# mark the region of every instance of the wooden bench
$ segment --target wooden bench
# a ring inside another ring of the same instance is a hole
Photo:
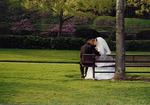
[[[98,57],[93,54],[83,54],[81,60],[80,65],[80,69],[86,68],[85,72],[86,71],[87,74],[88,67],[92,67],[93,73],[93,78],[95,78],[95,73],[114,73],[114,71],[106,71],[108,72],[100,71],[95,71],[95,67],[96,67],[95,63],[114,63],[114,64],[106,66],[101,66],[104,67],[115,67],[115,62],[116,56],[114,55],[108,55],[106,56],[112,58],[110,59],[98,59],[96,58]],[[150,67],[150,55],[126,55],[125,58],[125,66],[128,67]],[[124,73],[150,73],[150,71],[144,71],[146,72],[142,71],[141,72],[139,71],[127,71]]]

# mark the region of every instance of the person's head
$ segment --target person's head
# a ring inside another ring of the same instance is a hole
[[[96,39],[90,39],[86,41],[88,42],[86,43],[89,43],[91,45],[96,46]]]

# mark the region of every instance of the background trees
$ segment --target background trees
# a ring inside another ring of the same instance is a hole
[[[45,31],[51,30],[47,28],[58,28],[57,36],[61,36],[62,32],[63,25],[68,23],[69,22],[74,25],[74,23],[80,22],[85,25],[84,21],[87,21],[87,27],[98,30],[103,30],[103,28],[97,27],[102,25],[96,25],[91,26],[91,22],[95,22],[95,19],[99,18],[99,16],[109,15],[110,16],[115,16],[116,10],[115,12],[116,0],[94,0],[94,3],[93,0],[1,0],[0,3],[0,11],[4,13],[0,15],[0,19],[1,23],[0,27],[1,29],[1,33],[10,33],[9,29],[11,28],[14,23],[22,20],[27,19],[34,25],[37,31],[42,31],[47,30]],[[126,17],[150,18],[150,0],[127,0],[127,4]],[[77,26],[78,29],[81,26]],[[2,32],[3,29],[5,32]],[[75,19],[75,21],[73,20],[71,19]],[[107,29],[109,29],[108,26]],[[98,23],[93,23],[96,24]]]
[[[93,15],[98,16],[106,15],[115,14],[113,13],[115,10],[115,0],[95,0],[94,2],[91,0],[85,0],[87,1],[83,0],[80,0],[79,4],[78,2],[79,10],[79,11],[84,12],[84,13]]]
[[[70,19],[74,17],[74,13],[76,9],[76,7],[77,1],[73,0],[27,0],[23,2],[23,6],[24,6],[29,9],[36,9],[40,11],[47,12],[51,12],[54,16],[58,17],[59,23],[59,29],[58,36],[61,36],[62,28],[64,23]]]
[[[150,0],[127,0],[127,14],[128,16],[133,17],[137,16],[143,18],[150,18]]]
[[[61,36],[66,35],[70,36],[74,35],[76,36],[76,31],[78,31],[77,34],[84,32],[86,36],[91,29],[96,31],[100,33],[102,33],[103,37],[108,36],[110,40],[112,36],[114,40],[115,35],[114,34],[116,30],[115,29],[115,19],[116,13],[115,15],[116,10],[115,8],[116,4],[116,0],[93,0],[79,0],[1,0],[0,3],[0,10],[2,13],[0,19],[0,31],[1,35],[8,34],[12,34],[16,35],[17,34],[21,36],[23,34],[32,35],[36,35],[45,36],[45,32],[47,36]],[[139,7],[145,4],[144,8],[144,12],[149,10],[149,0],[127,0],[127,8],[126,12],[125,17],[132,17],[130,18],[125,19],[126,30],[125,30],[128,36],[133,38],[137,39],[137,35],[133,35],[134,34],[139,33],[141,32],[139,31],[144,31],[149,32],[149,23],[148,19],[137,19],[137,17],[140,18],[149,18],[149,13],[141,12],[143,13],[139,15],[138,16],[136,11],[140,10],[142,8],[137,8],[137,6]],[[29,32],[25,33],[28,27],[35,27]],[[26,27],[18,28],[16,27],[18,23],[23,25],[21,26],[28,26]],[[69,31],[71,26],[73,30],[73,34],[68,31],[63,31],[69,29]],[[27,22],[23,22],[24,20],[29,21]],[[20,30],[13,30],[15,29],[22,29]],[[30,22],[30,25],[25,23],[27,23]],[[88,30],[87,32],[83,30]],[[132,33],[132,35],[128,35]],[[79,35],[80,36],[84,34]],[[16,32],[18,31],[19,33]]]
[[[45,0],[26,0],[24,1],[23,2],[23,6],[29,9],[35,9],[40,10],[46,12],[46,11],[53,12],[51,13],[57,17],[58,17],[59,23],[59,29],[58,36],[61,36],[63,24],[70,19],[74,17],[78,17],[83,16],[83,15],[91,18],[92,15],[92,17],[94,16],[107,15],[113,12],[114,10],[115,3],[114,1],[116,0],[95,0],[94,2],[91,0],[85,0],[87,1],[81,0],[49,0],[51,1]]]

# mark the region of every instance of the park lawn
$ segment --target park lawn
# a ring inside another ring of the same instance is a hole
[[[0,49],[0,60],[18,61],[38,61],[53,62],[79,62],[79,51],[63,50],[51,50],[35,49]]]
[[[80,53],[79,51],[67,50],[47,50],[49,49],[45,50],[41,49],[42,50],[38,49],[0,49],[0,60],[17,61],[36,61],[53,62],[79,62],[80,57]],[[150,56],[150,52],[127,52],[127,54],[143,54],[147,55],[149,54]]]
[[[149,105],[150,101],[150,83],[145,81],[108,81],[110,80],[104,81],[82,80],[80,79],[79,66],[80,65],[74,64],[62,64],[52,63],[54,64],[46,63],[11,63],[1,62],[0,65],[0,104],[3,105]]]

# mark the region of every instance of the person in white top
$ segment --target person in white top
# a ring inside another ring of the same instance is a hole
[[[97,42],[96,40],[96,45],[95,49],[99,52],[101,56],[100,55],[99,59],[107,60],[109,60],[114,59],[110,56],[106,56],[111,54],[111,51],[106,41],[101,37],[98,37],[96,38]],[[115,68],[113,67],[102,67],[105,66],[114,65],[114,63],[96,63],[95,65],[98,67],[95,67],[95,71],[105,71],[103,72],[110,71],[115,71]],[[96,80],[111,79],[114,77],[114,73],[95,73],[95,78]],[[85,79],[93,79],[93,71],[91,67],[89,67],[86,75]]]

